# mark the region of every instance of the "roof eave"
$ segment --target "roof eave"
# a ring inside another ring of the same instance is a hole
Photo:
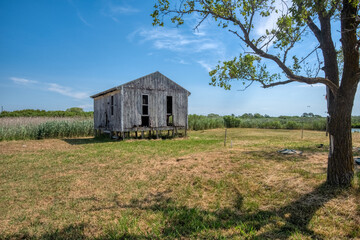
[[[115,87],[114,87],[104,91],[91,96],[90,97],[94,99],[95,98],[99,97],[108,93],[115,91],[119,89],[119,86]]]

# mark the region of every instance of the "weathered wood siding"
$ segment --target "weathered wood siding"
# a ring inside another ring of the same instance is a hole
[[[176,127],[187,127],[188,107],[188,98],[189,92],[160,73],[158,72],[143,77],[127,83],[119,87],[120,89],[95,98],[94,101],[94,118],[95,128],[102,128],[114,131],[128,131],[136,127],[140,127],[142,123],[141,121],[142,111],[142,95],[148,95],[148,104],[150,127],[155,128],[167,127],[166,117],[167,111],[167,96],[172,96],[173,124]],[[111,96],[114,95],[114,114],[111,116]],[[109,124],[106,126],[106,112],[108,116]]]
[[[116,128],[118,132],[119,130],[121,115],[120,116],[121,111],[121,98],[120,91],[114,91],[114,92],[98,97],[94,99],[94,125],[95,129],[97,129],[102,128],[111,130]],[[114,96],[114,107],[113,116],[111,113],[111,96]],[[108,125],[106,122],[106,114],[108,118]]]

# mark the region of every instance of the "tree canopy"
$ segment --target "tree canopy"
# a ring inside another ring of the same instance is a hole
[[[334,82],[326,77],[321,77],[319,73],[324,67],[330,65],[325,63],[327,60],[316,52],[326,47],[334,66],[333,70],[338,77],[339,75],[337,56],[341,49],[335,49],[334,43],[331,38],[331,23],[340,20],[340,14],[343,9],[342,1],[338,0],[324,1],[299,0],[291,1],[277,1],[277,5],[274,0],[237,0],[193,0],[179,1],[159,0],[152,15],[154,25],[164,26],[164,17],[169,16],[171,21],[177,25],[182,25],[187,14],[197,14],[201,17],[196,28],[207,18],[212,18],[218,25],[232,33],[244,43],[250,52],[242,53],[230,60],[225,61],[210,72],[212,85],[230,89],[231,85],[230,81],[235,79],[240,80],[247,84],[256,81],[261,83],[264,88],[290,83],[295,81],[309,84],[324,83],[334,94],[338,89],[339,78]],[[310,67],[306,59],[308,55],[300,59],[296,55],[292,55],[291,51],[297,44],[301,44],[304,37],[310,31],[319,43],[309,54],[318,54],[317,68]],[[253,33],[255,19],[265,18],[272,14],[278,14],[275,29],[267,29],[265,35],[259,36]],[[344,31],[356,31],[358,24],[358,1],[347,1],[350,5],[355,6],[356,11],[352,13],[354,20],[351,27]],[[277,64],[280,71],[274,73],[268,70],[264,59],[270,60]],[[354,47],[358,50],[358,42]],[[285,75],[287,79],[283,80]]]

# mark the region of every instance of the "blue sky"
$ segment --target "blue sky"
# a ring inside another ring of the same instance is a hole
[[[189,98],[189,112],[199,114],[217,113],[223,115],[228,114],[259,113],[273,116],[284,115],[301,115],[304,111],[326,116],[325,86],[319,85],[307,85],[296,83],[264,90],[255,84],[245,91],[239,91],[243,86],[234,82],[231,92],[208,85],[210,78],[207,72],[221,60],[230,59],[243,51],[243,47],[233,34],[218,28],[210,21],[205,21],[196,32],[193,29],[199,19],[195,16],[188,17],[185,25],[177,28],[168,24],[165,28],[153,27],[150,15],[154,4],[154,0],[101,0],[97,1],[73,0],[1,0],[0,5],[0,105],[6,110],[17,110],[26,108],[52,110],[64,110],[71,107],[81,107],[87,110],[92,110],[93,102],[88,96],[156,71],[159,71],[192,92]],[[273,24],[274,16],[257,22],[254,34],[260,34]],[[295,48],[294,53],[300,55],[310,51],[317,44],[308,38],[301,47]],[[360,115],[359,90],[354,103],[353,115]]]

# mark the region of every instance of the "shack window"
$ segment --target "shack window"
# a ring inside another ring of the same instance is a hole
[[[142,101],[143,105],[148,105],[148,95],[142,95]]]
[[[148,95],[142,95],[142,104],[143,102],[142,107],[142,115],[147,115],[149,114],[148,107]]]
[[[150,126],[149,111],[149,99],[148,95],[142,95],[142,111],[141,122],[141,126],[145,127],[149,127]]]
[[[111,96],[111,115],[115,114],[114,113],[114,96]]]

